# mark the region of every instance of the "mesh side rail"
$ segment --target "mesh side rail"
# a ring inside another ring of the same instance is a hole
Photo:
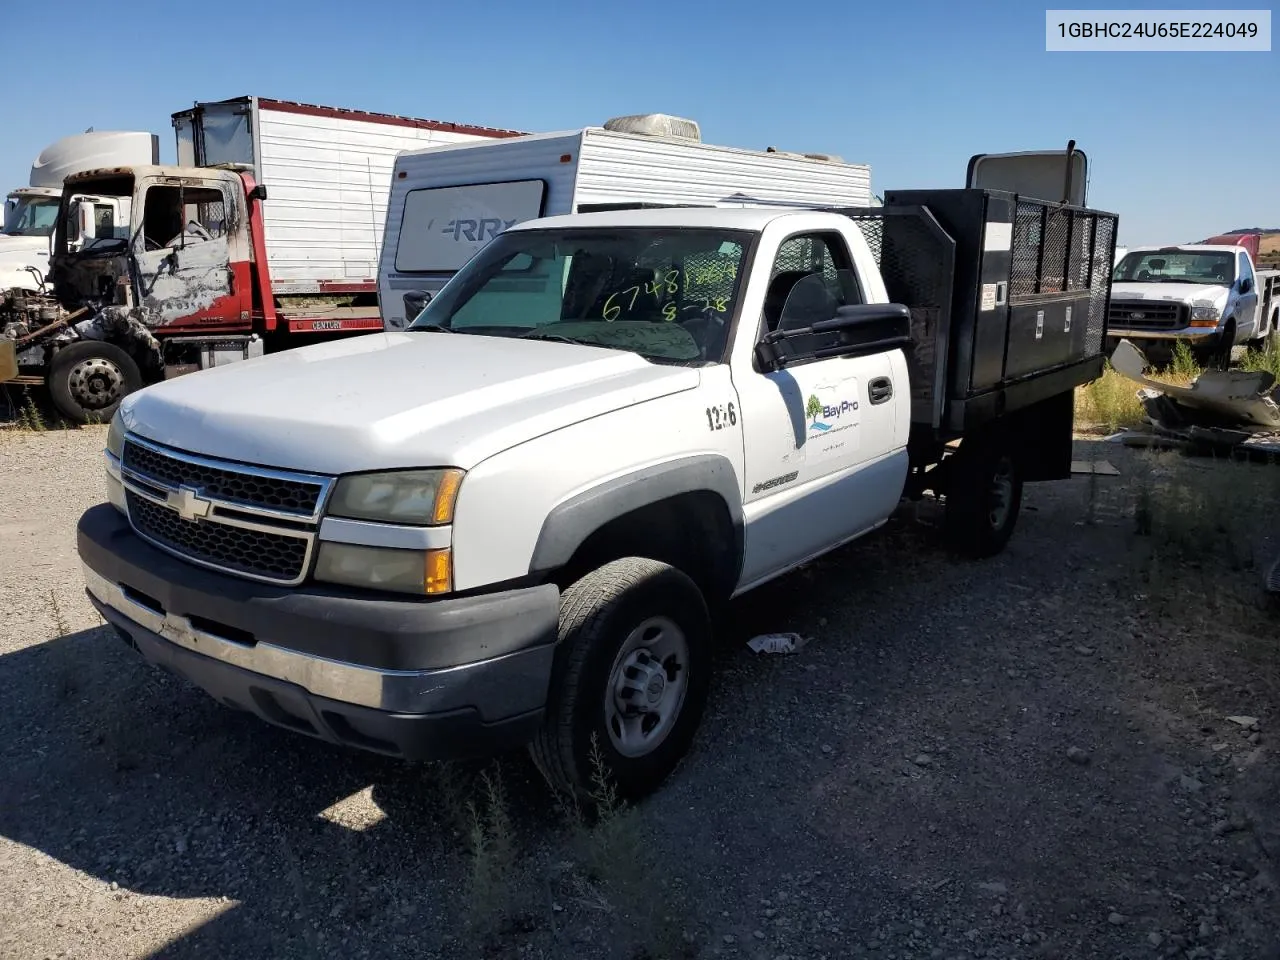
[[[1110,277],[1114,260],[1117,220],[1114,215],[1098,214],[1094,217],[1093,227],[1092,270],[1088,289],[1090,294],[1089,309],[1086,325],[1085,346],[1089,354],[1102,353],[1104,348],[1110,297]]]
[[[927,208],[921,206],[841,208],[832,210],[849,217],[857,225],[876,262],[891,301],[909,307],[913,345],[906,353],[911,383],[912,421],[939,427],[942,423],[946,399],[954,275],[955,243]]]
[[[1117,216],[1086,208],[1019,199],[1016,205],[1009,291],[1010,304],[1047,296],[1088,292],[1089,305],[1085,326],[1084,350],[1088,356],[1102,352],[1107,320],[1109,278],[1113,263]]]

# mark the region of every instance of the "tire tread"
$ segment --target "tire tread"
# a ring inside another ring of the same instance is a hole
[[[572,793],[581,793],[578,785],[586,781],[578,767],[573,750],[573,728],[582,676],[601,626],[626,594],[645,579],[673,569],[666,564],[648,558],[629,557],[610,562],[588,573],[567,588],[562,595],[558,638],[561,649],[552,678],[545,722],[529,746],[533,761],[555,788]]]

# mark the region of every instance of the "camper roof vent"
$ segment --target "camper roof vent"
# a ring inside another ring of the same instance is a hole
[[[604,129],[612,131],[650,136],[683,139],[700,142],[700,127],[696,121],[664,114],[644,114],[615,117],[604,122]]]

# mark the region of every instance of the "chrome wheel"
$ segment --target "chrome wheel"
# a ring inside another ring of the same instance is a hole
[[[614,748],[624,757],[639,757],[654,751],[668,736],[683,706],[688,685],[689,653],[688,641],[683,632],[673,621],[665,617],[654,617],[644,621],[629,634],[614,661],[606,687],[604,708],[607,728]]]
[[[1014,495],[1013,465],[1009,457],[1005,456],[998,461],[990,484],[988,498],[988,519],[993,530],[1002,529],[1009,517]]]
[[[68,373],[68,386],[71,397],[82,407],[89,410],[101,409],[109,406],[117,400],[125,379],[123,372],[115,363],[103,357],[88,357],[74,365]]]

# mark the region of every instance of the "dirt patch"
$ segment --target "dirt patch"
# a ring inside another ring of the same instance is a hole
[[[103,428],[0,437],[3,633],[0,637],[0,770],[0,957],[620,957],[1080,957],[1280,958],[1280,904],[1276,892],[1280,799],[1280,659],[1276,613],[1261,590],[1261,566],[1280,549],[1276,467],[1195,462],[1081,440],[1075,459],[1110,461],[1121,473],[1029,489],[1019,529],[1007,553],[985,563],[958,563],[939,549],[928,503],[905,511],[888,529],[745,597],[720,653],[712,704],[694,751],[665,790],[640,807],[593,826],[557,806],[521,754],[490,767],[414,768],[335,750],[227,710],[179,681],[149,669],[105,629],[84,599],[73,539],[78,513],[100,499]],[[755,656],[744,640],[768,630],[793,630],[813,639],[795,656]]]

